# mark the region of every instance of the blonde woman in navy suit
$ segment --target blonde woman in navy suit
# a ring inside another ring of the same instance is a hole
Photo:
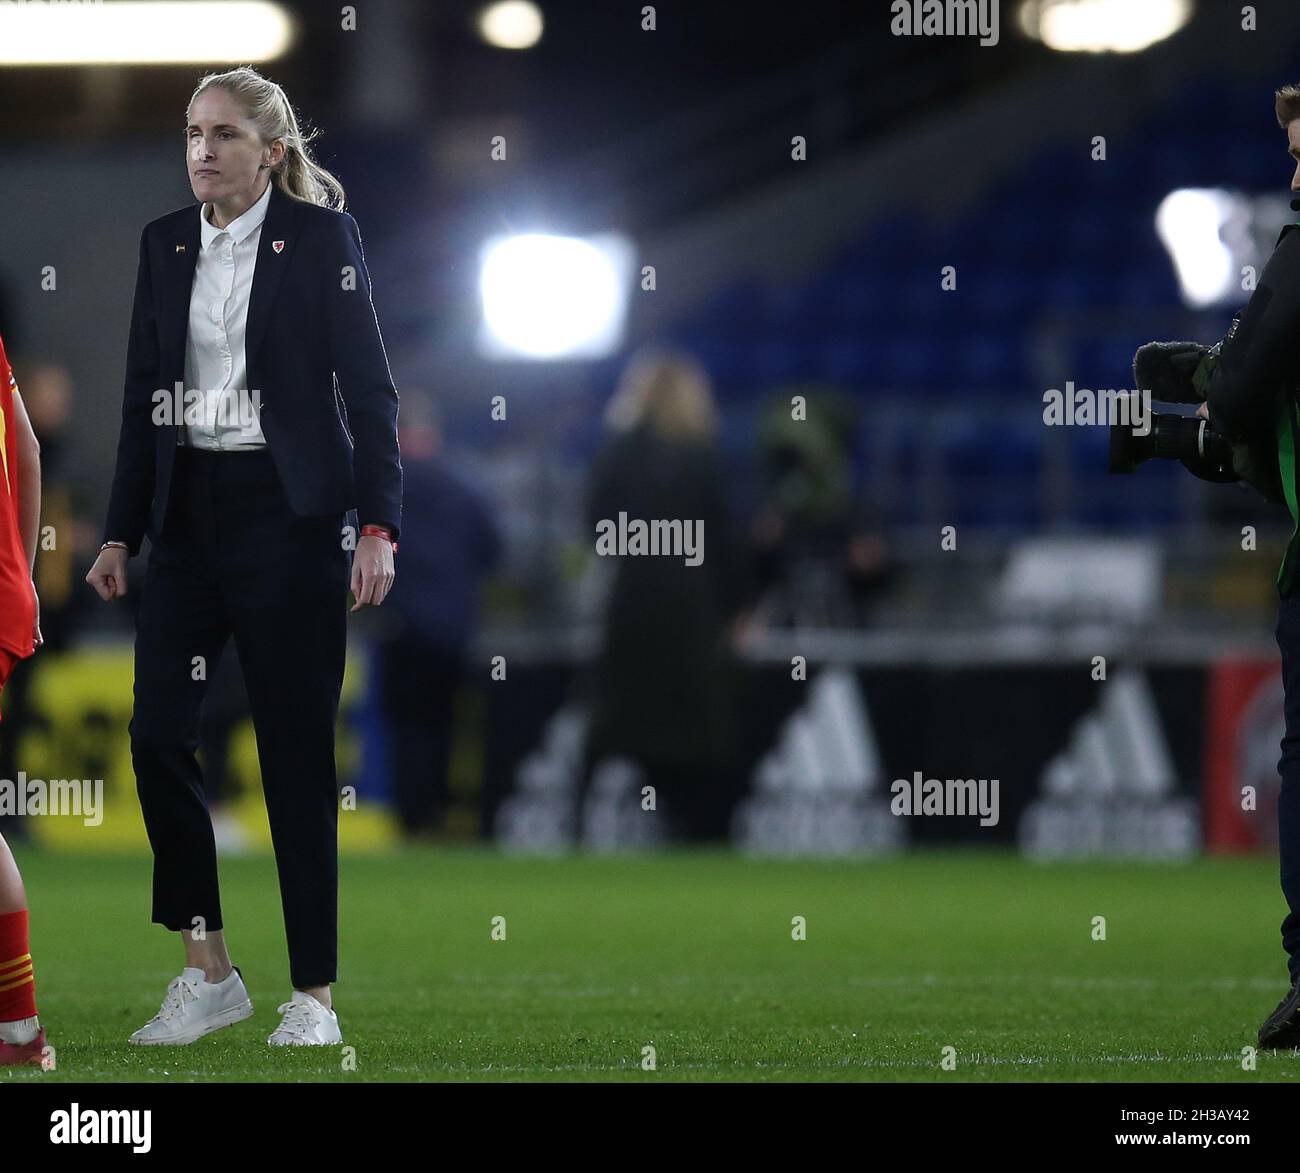
[[[86,579],[106,601],[127,594],[127,564],[147,533],[152,543],[137,619],[134,704],[130,733],[138,793],[153,853],[153,920],[182,936],[186,967],[170,984],[159,1013],[130,1039],[137,1044],[184,1044],[253,1014],[248,992],[226,949],[214,840],[195,749],[206,675],[233,636],[248,690],[278,871],[293,990],[269,1043],[308,1045],[343,1041],[329,990],[337,975],[337,790],[333,736],[344,666],[348,587],[358,608],[381,604],[392,583],[401,505],[396,393],[377,323],[358,231],[337,180],[313,161],[282,88],[248,68],[203,77],[188,106],[185,134],[190,184],[199,203],[152,221],[143,231],[129,341],[121,429],[103,547]],[[346,514],[355,507],[359,527],[349,573]]]

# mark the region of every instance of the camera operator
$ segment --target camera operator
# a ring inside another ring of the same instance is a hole
[[[1281,925],[1283,947],[1289,958],[1291,990],[1258,1031],[1261,1048],[1287,1048],[1300,1045],[1300,587],[1297,570],[1300,524],[1296,485],[1297,403],[1300,376],[1300,224],[1286,225],[1251,297],[1221,342],[1210,349],[1195,343],[1149,343],[1134,357],[1137,386],[1151,390],[1154,399],[1200,404],[1196,414],[1208,423],[1208,430],[1231,446],[1231,470],[1225,479],[1245,479],[1270,500],[1286,504],[1296,525],[1277,576],[1279,607],[1276,635],[1282,658],[1286,731],[1281,745],[1278,826],[1281,884],[1289,910]],[[1300,194],[1300,83],[1276,91],[1275,111],[1297,165],[1291,183],[1292,192]],[[1291,207],[1300,212],[1300,198]]]

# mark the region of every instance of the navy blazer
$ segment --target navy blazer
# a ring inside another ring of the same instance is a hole
[[[358,227],[352,215],[294,199],[273,185],[258,245],[244,340],[250,389],[260,392],[260,424],[293,512],[305,516],[357,511],[359,523],[387,525],[396,536],[400,528],[402,477],[397,435],[398,400],[373,307]],[[155,393],[183,383],[191,290],[201,241],[198,204],[152,220],[143,230],[128,347],[121,427],[104,540],[121,540],[137,554],[144,535],[156,536],[163,526],[180,422],[154,423]]]

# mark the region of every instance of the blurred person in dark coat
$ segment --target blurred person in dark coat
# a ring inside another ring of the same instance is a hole
[[[454,697],[464,674],[464,656],[477,628],[479,587],[501,558],[502,538],[484,496],[450,466],[442,453],[442,434],[430,398],[414,390],[405,392],[399,437],[405,473],[403,574],[387,598],[385,622],[380,633],[378,688],[392,738],[393,801],[405,834],[415,836],[439,829],[447,806]]]
[[[619,556],[603,624],[603,645],[591,675],[592,712],[586,752],[586,776],[605,758],[626,757],[639,764],[674,837],[691,840],[724,838],[735,793],[735,687],[731,652],[746,594],[739,547],[731,528],[721,459],[716,442],[718,419],[707,375],[693,358],[666,351],[647,351],[633,357],[607,410],[608,440],[594,463],[587,501],[587,521],[591,527],[620,518],[703,522],[703,559],[695,566],[673,553]]]

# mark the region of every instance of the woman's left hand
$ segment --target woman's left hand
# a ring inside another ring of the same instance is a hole
[[[393,551],[391,543],[384,538],[376,536],[364,536],[359,539],[353,558],[350,587],[356,601],[350,612],[355,612],[366,605],[381,605],[395,580]]]

